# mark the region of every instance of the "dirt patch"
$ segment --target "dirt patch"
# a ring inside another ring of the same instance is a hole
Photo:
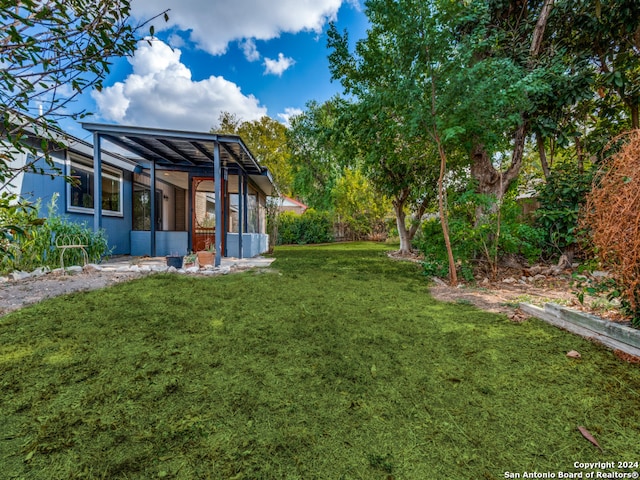
[[[86,291],[100,289],[118,283],[140,277],[141,273],[128,272],[124,273],[116,272],[99,272],[93,271],[67,275],[54,272],[38,277],[33,277],[17,281],[9,281],[0,283],[0,316],[28,305],[34,304],[46,299],[79,291]]]
[[[579,302],[572,280],[571,271],[567,270],[545,278],[522,280],[524,268],[519,269],[512,265],[500,267],[495,282],[479,274],[474,284],[467,284],[463,282],[453,288],[441,280],[434,278],[434,284],[429,291],[436,300],[454,303],[468,303],[486,311],[506,314],[510,318],[515,321],[521,321],[529,316],[519,309],[519,303],[528,303],[540,306],[551,302],[588,312],[613,320],[623,320],[620,312],[612,308],[601,298],[586,296],[584,304]],[[390,252],[389,257],[398,260],[420,262],[423,258],[418,254],[401,255],[396,252]]]
[[[519,320],[529,317],[518,308],[519,303],[523,302],[541,306],[547,303],[552,302],[576,307],[578,302],[575,295],[571,292],[568,282],[557,282],[554,287],[517,284],[513,285],[503,284],[499,282],[493,282],[479,287],[464,285],[453,287],[438,284],[429,289],[432,296],[438,300],[459,303],[470,303],[483,310],[507,314],[512,320]],[[566,283],[561,288],[558,283]]]

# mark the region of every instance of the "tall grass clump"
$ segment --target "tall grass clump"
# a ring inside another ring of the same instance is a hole
[[[89,261],[96,262],[110,253],[107,239],[103,231],[96,233],[85,223],[77,223],[57,213],[57,201],[58,197],[56,193],[48,205],[46,218],[39,218],[40,205],[39,201],[33,205],[22,204],[20,208],[4,209],[2,223],[15,226],[20,230],[20,234],[12,235],[6,242],[3,249],[7,251],[0,260],[0,272],[8,272],[16,270],[30,271],[39,267],[56,268],[60,266],[60,251],[57,247],[57,242],[78,242],[86,246]],[[72,249],[65,253],[65,265],[80,265],[84,259],[80,250]]]

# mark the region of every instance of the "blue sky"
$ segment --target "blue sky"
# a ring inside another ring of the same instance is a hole
[[[169,7],[169,23],[158,19],[154,23],[157,39],[150,44],[141,41],[133,58],[116,60],[102,92],[86,92],[73,110],[82,108],[95,113],[88,121],[199,131],[209,131],[217,122],[220,112],[227,111],[244,120],[254,120],[266,115],[285,123],[290,115],[302,111],[309,100],[325,101],[342,90],[339,82],[331,82],[327,59],[326,32],[330,21],[335,21],[340,31],[346,28],[353,41],[366,35],[367,21],[360,0],[132,0],[132,14],[139,19],[149,18]],[[77,124],[62,124],[71,133],[84,139],[87,135]]]

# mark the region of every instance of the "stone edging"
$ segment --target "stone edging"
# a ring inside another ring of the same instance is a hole
[[[640,330],[631,327],[606,320],[591,314],[577,311],[552,303],[547,303],[544,308],[525,303],[520,303],[520,309],[524,312],[551,324],[587,338],[595,340],[609,347],[635,356],[640,357]]]
[[[132,273],[136,274],[165,273],[192,274],[209,275],[226,274],[232,272],[232,267],[228,266],[215,267],[209,266],[205,268],[191,267],[184,269],[178,269],[161,265],[144,265],[140,266],[136,265],[106,265],[88,264],[83,267],[77,266],[68,267],[63,270],[59,268],[51,270],[47,267],[39,268],[31,272],[19,271],[15,271],[6,276],[0,277],[0,283],[21,281],[31,278],[41,277],[50,274],[54,276],[67,275],[73,275],[83,273],[92,273],[96,272],[113,273]]]

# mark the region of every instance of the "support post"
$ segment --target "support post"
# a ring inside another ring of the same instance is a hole
[[[94,171],[93,186],[93,197],[94,218],[93,227],[94,233],[98,233],[102,227],[102,179],[101,144],[101,137],[99,133],[94,132],[93,137],[94,142],[93,157],[93,167]]]
[[[151,257],[156,257],[156,226],[155,222],[156,216],[156,191],[155,187],[156,183],[156,169],[155,160],[152,160],[150,164],[150,253]]]
[[[217,267],[221,265],[221,256],[223,232],[222,211],[222,198],[221,194],[222,184],[222,180],[220,160],[220,146],[217,140],[215,141],[214,148],[214,173],[215,217],[215,253],[214,266]]]
[[[244,231],[247,232],[249,231],[248,224],[248,178],[246,174],[244,174],[242,178],[243,178],[243,185],[244,203],[243,201],[244,209]]]
[[[243,234],[245,230],[244,227],[244,174],[241,170],[238,174],[238,252],[239,258],[244,258],[243,251]]]

